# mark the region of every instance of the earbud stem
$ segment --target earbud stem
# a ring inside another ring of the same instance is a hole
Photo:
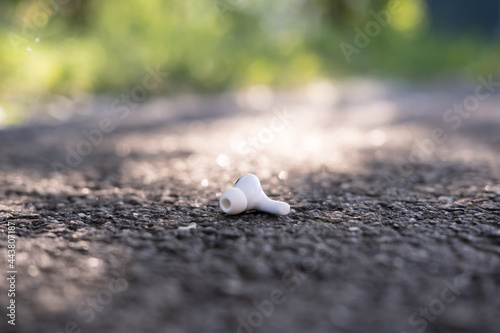
[[[287,203],[283,202],[277,201],[272,200],[266,197],[266,199],[264,199],[260,202],[259,203],[256,209],[265,212],[278,215],[287,215],[290,211],[290,207]]]

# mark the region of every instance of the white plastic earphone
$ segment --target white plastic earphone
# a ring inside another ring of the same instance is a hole
[[[286,203],[269,199],[263,190],[258,177],[252,174],[248,174],[243,176],[235,183],[234,187],[224,192],[221,197],[219,203],[222,210],[226,213],[232,215],[238,214],[253,209],[277,215],[287,215],[290,211],[290,206]]]

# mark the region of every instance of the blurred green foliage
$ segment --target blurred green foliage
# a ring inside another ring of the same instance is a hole
[[[317,77],[341,78],[350,75],[377,75],[416,78],[433,78],[453,73],[471,75],[497,70],[500,46],[477,35],[463,36],[448,36],[438,35],[429,30],[429,18],[424,0],[398,0],[399,14],[391,16],[391,22],[348,62],[339,46],[342,42],[354,45],[355,26],[364,31],[366,23],[374,20],[371,10],[379,11],[391,7],[391,1],[347,0],[189,0],[39,0],[23,1],[11,0],[0,3],[0,108],[7,111],[7,123],[21,122],[27,109],[55,95],[63,95],[76,99],[82,92],[97,93],[119,93],[141,82],[146,72],[145,66],[158,67],[169,74],[167,81],[156,93],[161,94],[183,91],[214,92],[259,84],[289,87],[299,85]]]

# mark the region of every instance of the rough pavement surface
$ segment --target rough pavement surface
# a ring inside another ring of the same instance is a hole
[[[500,94],[493,94],[474,106],[474,87],[456,87],[441,90],[399,86],[360,80],[339,87],[320,82],[293,93],[272,92],[259,86],[245,93],[206,97],[187,96],[152,101],[129,113],[123,108],[113,115],[105,101],[84,106],[78,117],[59,125],[40,125],[0,130],[0,265],[4,277],[0,279],[1,332],[172,332],[381,332],[500,332]],[[293,211],[285,218],[256,212],[226,217],[218,207],[218,197],[242,175],[251,172],[259,176],[269,197],[290,202]],[[16,326],[7,325],[7,223],[14,222],[17,237]],[[470,102],[469,110],[446,111],[465,101]],[[92,131],[94,143],[86,145],[83,130]],[[67,148],[78,149],[88,156],[68,155]],[[107,116],[103,138],[95,131]],[[68,167],[56,172],[52,167],[54,161]]]

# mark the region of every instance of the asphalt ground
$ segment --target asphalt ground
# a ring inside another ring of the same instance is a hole
[[[190,95],[152,100],[132,110],[111,111],[105,98],[83,106],[70,120],[0,130],[0,264],[5,278],[0,279],[1,332],[171,332],[347,332],[500,332],[500,94],[493,92],[475,103],[475,85],[419,87],[357,79],[339,87],[320,82],[293,92],[278,92],[258,87],[244,93],[204,97]],[[246,172],[258,175],[268,196],[290,203],[291,213],[283,218],[254,211],[227,217],[218,207],[218,197]],[[15,237],[15,297],[10,297],[8,242],[9,230]],[[15,326],[8,324],[7,307],[15,299]]]

